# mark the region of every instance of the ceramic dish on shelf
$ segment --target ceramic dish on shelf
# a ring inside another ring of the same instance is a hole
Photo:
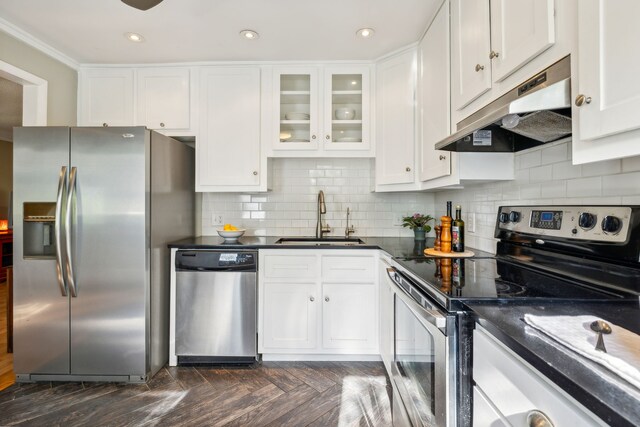
[[[310,119],[310,115],[306,113],[296,112],[287,112],[289,113],[285,113],[285,119],[288,120],[308,120]]]
[[[307,139],[297,138],[291,138],[289,139],[288,139],[284,142],[311,142]]]
[[[337,108],[334,113],[337,120],[354,120],[355,118],[355,110],[350,108]]]
[[[230,230],[226,230],[218,229],[216,230],[220,237],[224,238],[225,242],[230,242],[237,241],[239,237],[240,237],[245,233],[246,229]]]
[[[360,142],[362,141],[361,138],[355,137],[340,137],[335,139],[335,142]]]

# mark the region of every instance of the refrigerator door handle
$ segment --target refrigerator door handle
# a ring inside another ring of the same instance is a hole
[[[62,236],[62,220],[63,206],[66,186],[67,170],[67,166],[62,166],[59,175],[59,183],[57,192],[55,214],[54,230],[55,234],[56,254],[56,270],[58,282],[62,296],[66,297],[68,292],[63,270],[63,257]]]
[[[72,238],[71,234],[73,210],[73,201],[76,191],[77,169],[76,167],[72,167],[69,177],[69,188],[67,198],[65,220],[66,257],[66,270],[69,289],[72,297],[77,297],[77,287],[75,282],[72,252]]]

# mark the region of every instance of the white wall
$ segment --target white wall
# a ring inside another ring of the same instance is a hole
[[[466,246],[481,249],[495,253],[495,245],[496,241],[493,237],[498,207],[502,205],[527,204],[537,205],[550,204],[567,204],[586,205],[591,204],[640,205],[640,157],[606,161],[574,166],[571,162],[571,143],[564,142],[545,145],[516,153],[516,179],[512,181],[469,186],[462,190],[452,190],[436,194],[436,212],[438,217],[444,214],[447,200],[453,201],[453,205],[461,204],[466,228]],[[471,213],[476,213],[476,233],[468,232]]]
[[[398,225],[398,218],[418,212],[434,215],[434,195],[427,193],[407,193],[383,194],[371,192],[374,176],[372,170],[372,160],[366,159],[274,159],[272,192],[251,194],[204,193],[202,203],[202,235],[216,235],[216,226],[212,226],[212,216],[222,215],[224,223],[230,223],[247,229],[248,235],[291,236],[311,236],[315,234],[317,211],[317,195],[319,190],[324,190],[327,209],[325,220],[333,228],[329,236],[343,236],[346,223],[345,219],[347,206],[353,211],[351,218],[356,230],[355,236],[412,236],[413,232]]]

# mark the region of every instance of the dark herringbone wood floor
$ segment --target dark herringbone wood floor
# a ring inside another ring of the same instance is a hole
[[[315,426],[391,426],[390,386],[381,363],[356,362],[266,362],[256,369],[170,367],[163,369],[146,385],[129,385],[105,383],[56,383],[16,384],[0,392],[0,425],[59,426]]]

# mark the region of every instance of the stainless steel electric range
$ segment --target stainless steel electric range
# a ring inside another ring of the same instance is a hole
[[[386,271],[396,290],[394,305],[395,327],[395,352],[392,367],[392,377],[406,411],[404,415],[415,426],[471,426],[471,363],[473,319],[467,304],[483,302],[498,302],[502,304],[574,304],[581,301],[617,304],[638,304],[640,293],[640,207],[604,206],[504,206],[499,208],[496,223],[497,255],[490,258],[443,258],[411,257],[394,259],[396,264]]]

